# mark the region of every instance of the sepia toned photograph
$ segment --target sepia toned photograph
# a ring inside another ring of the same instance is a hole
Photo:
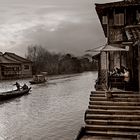
[[[47,0],[0,0],[0,140],[140,140],[140,46],[140,0]]]

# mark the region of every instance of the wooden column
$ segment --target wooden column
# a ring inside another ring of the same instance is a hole
[[[139,88],[139,92],[140,90],[140,43],[139,41],[138,48],[138,78],[139,76],[138,80],[139,84],[138,82]]]

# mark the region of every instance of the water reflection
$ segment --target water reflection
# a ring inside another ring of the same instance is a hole
[[[54,76],[50,77],[47,83],[38,85],[32,85],[32,90],[31,94],[5,102],[0,104],[0,140],[59,140],[73,140],[83,123],[84,112],[88,105],[90,91],[93,89],[94,82],[97,76],[97,73],[91,72],[86,73],[73,75]],[[8,87],[16,81],[6,81],[0,83],[0,87],[1,91],[9,89],[12,87]],[[23,84],[24,83],[28,83],[29,79],[18,81]]]

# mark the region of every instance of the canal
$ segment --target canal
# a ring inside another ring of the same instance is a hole
[[[84,113],[88,106],[90,91],[94,89],[94,83],[97,76],[97,72],[87,72],[85,73],[69,75],[54,76],[48,77],[48,82],[44,84],[36,85],[31,85],[32,89],[31,93],[25,96],[7,101],[0,102],[0,140],[74,140],[84,122],[83,120],[84,116]],[[5,90],[14,89],[13,85],[16,81],[4,81],[0,83],[0,88],[1,92]],[[28,81],[31,79],[18,80],[21,84],[26,83],[30,85]]]

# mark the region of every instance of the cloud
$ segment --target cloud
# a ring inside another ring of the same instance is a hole
[[[66,0],[51,0],[46,1],[44,0],[39,1],[37,0],[28,0],[30,1],[24,0],[10,0],[12,1],[9,5],[8,0],[4,1],[1,7],[1,11],[0,18],[4,20],[0,20],[0,46],[3,51],[11,51],[20,52],[21,49],[26,51],[27,46],[31,44],[37,44],[45,46],[51,51],[64,52],[68,51],[72,53],[78,54],[82,53],[86,49],[94,47],[93,44],[98,45],[102,44],[105,40],[99,21],[93,6],[94,4],[92,1],[78,0],[77,1],[73,0],[72,1]]]

